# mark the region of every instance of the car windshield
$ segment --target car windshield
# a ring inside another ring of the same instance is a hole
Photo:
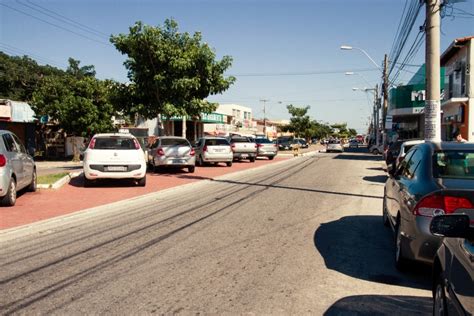
[[[207,139],[205,142],[206,145],[211,146],[228,146],[229,144],[227,140],[225,139]]]
[[[94,149],[100,149],[121,150],[132,150],[136,149],[136,147],[133,138],[128,137],[116,136],[112,136],[108,137],[97,137],[95,138]]]
[[[258,138],[254,141],[256,141],[256,143],[261,143],[259,144],[266,143],[264,144],[268,143],[272,143],[269,139],[263,138]]]
[[[458,150],[443,151],[435,152],[433,159],[433,171],[434,177],[439,178],[473,179],[474,181],[474,151]]]
[[[161,146],[190,146],[188,141],[186,139],[178,138],[164,138],[162,139],[161,140]]]

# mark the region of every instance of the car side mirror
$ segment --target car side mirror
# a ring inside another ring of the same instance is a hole
[[[430,226],[430,231],[433,235],[443,237],[465,238],[470,237],[471,239],[474,233],[474,229],[470,227],[470,219],[468,215],[462,214],[452,214],[448,215],[441,215],[433,217]]]

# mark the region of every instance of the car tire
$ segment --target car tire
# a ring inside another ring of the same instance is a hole
[[[92,187],[94,183],[93,180],[87,179],[84,175],[84,187]]]
[[[386,202],[386,198],[384,193],[383,204],[383,211],[382,209],[383,214],[382,215],[383,225],[387,227],[389,226],[389,221],[387,211]]]
[[[377,155],[381,154],[380,153],[378,149],[373,149],[372,152],[372,154]]]
[[[189,167],[188,168],[188,172],[190,173],[194,173],[195,171],[195,166],[191,166]]]
[[[196,165],[199,166],[203,166],[202,156],[201,158],[200,154],[196,159]]]
[[[250,162],[254,163],[256,159],[254,158],[256,157],[251,157],[249,158]]]
[[[231,160],[230,162],[226,162],[227,167],[231,167],[233,163],[232,162]]]
[[[32,181],[28,187],[28,189],[27,190],[31,192],[36,192],[37,190],[37,177],[36,168],[33,172],[33,177]]]
[[[434,285],[433,300],[433,315],[437,315],[442,316],[448,315],[447,309],[446,292],[446,288],[444,283],[444,279],[442,274],[440,274],[437,278]]]
[[[401,230],[401,221],[400,217],[398,217],[395,231],[395,264],[396,268],[400,271],[407,271],[408,261],[404,256],[404,251],[403,253],[404,246],[403,237],[402,239]]]
[[[2,198],[1,203],[2,205],[7,206],[14,206],[16,202],[17,195],[16,186],[16,182],[14,178],[11,178],[8,188],[7,194]]]
[[[269,156],[268,158],[269,160],[273,160],[275,156]]]
[[[146,185],[146,176],[144,176],[144,177],[140,179],[137,181],[137,185],[141,187],[145,187]]]

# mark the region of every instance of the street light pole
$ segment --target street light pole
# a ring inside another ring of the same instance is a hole
[[[344,50],[351,50],[355,49],[360,51],[379,69],[382,73],[382,68],[374,61],[366,51],[361,48],[349,46],[347,45],[343,45],[339,47],[341,48],[339,49]]]
[[[264,136],[267,137],[266,128],[266,102],[270,101],[267,99],[262,99],[259,101],[263,102],[263,116],[264,126],[263,128]]]

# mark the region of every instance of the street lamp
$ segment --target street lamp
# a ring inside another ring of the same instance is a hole
[[[352,75],[357,75],[361,77],[369,86],[371,85],[369,81],[363,76],[360,73],[356,72],[345,72],[345,75],[349,76]]]
[[[343,45],[339,47],[341,48],[339,49],[344,50],[351,50],[356,49],[360,51],[368,57],[371,62],[383,73],[383,71],[381,67],[374,61],[366,51],[360,48],[356,47],[354,47],[346,45]]]

